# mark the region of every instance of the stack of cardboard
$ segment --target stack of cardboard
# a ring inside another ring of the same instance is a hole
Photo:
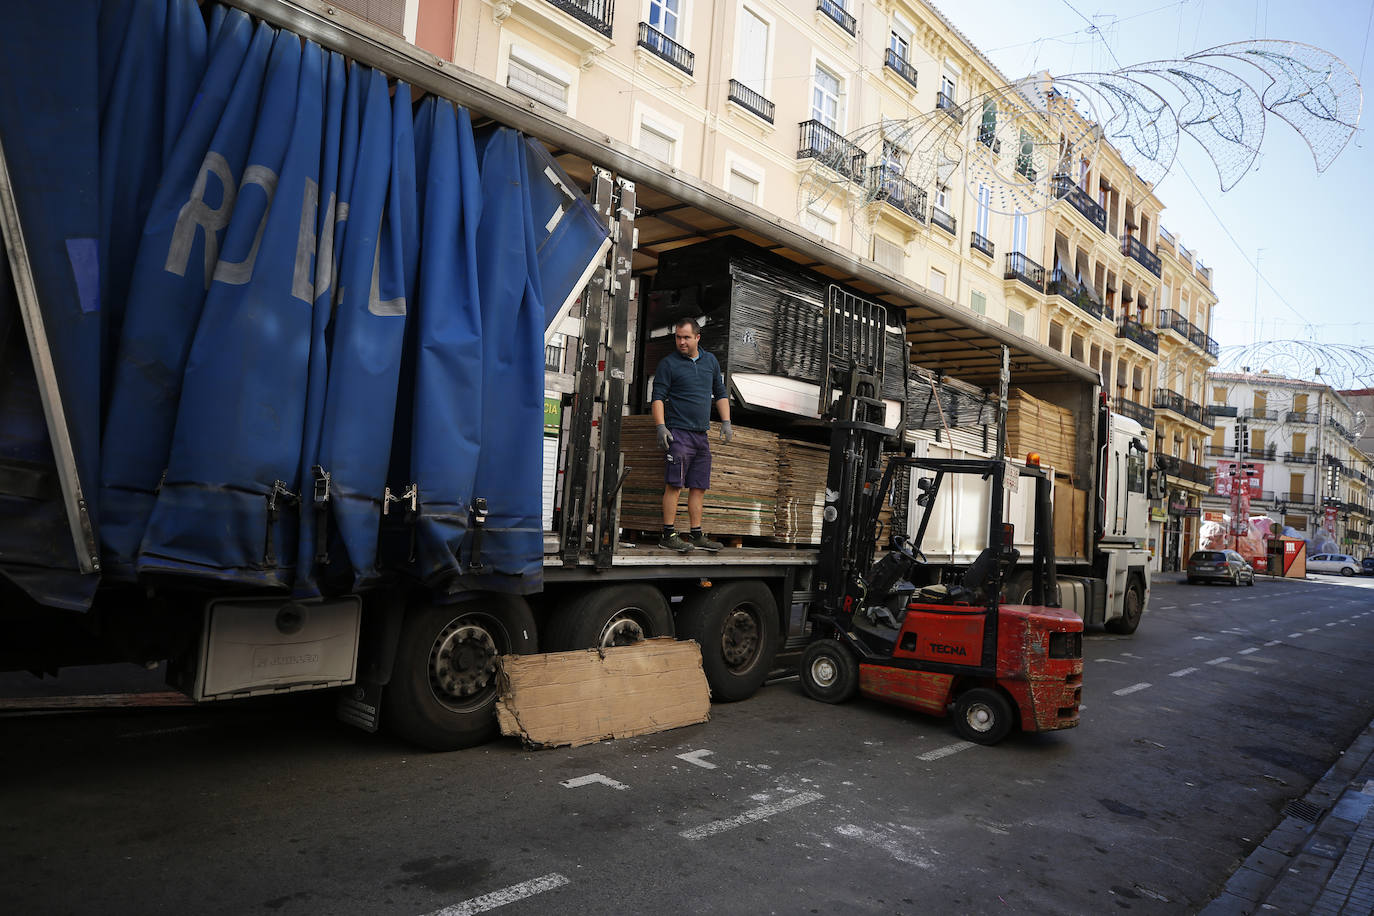
[[[801,544],[817,544],[820,539],[829,453],[827,446],[793,440],[781,439],[779,443],[778,493],[776,515],[776,537],[786,543]]]
[[[709,433],[712,455],[711,485],[704,498],[703,527],[710,535],[773,537],[778,491],[778,439],[774,433],[735,426],[733,440],[727,444],[719,439],[719,424],[713,422]],[[654,424],[650,416],[624,417],[622,441],[626,465],[630,470],[622,491],[621,527],[654,532],[662,526],[662,498],[665,480],[663,452],[658,448]],[[680,495],[676,526],[685,532],[688,528],[686,492]]]
[[[1076,464],[1077,440],[1075,423],[1071,411],[1033,397],[1020,389],[1012,389],[1008,401],[1007,424],[1007,456],[1022,459],[1031,451],[1040,454],[1042,466],[1051,467],[1063,474],[1072,475]]]
[[[1068,481],[1063,479],[1054,481],[1054,541],[1055,553],[1059,557],[1087,558],[1085,525],[1088,495],[1087,491],[1075,487]]]

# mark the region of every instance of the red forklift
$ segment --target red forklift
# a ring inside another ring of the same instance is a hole
[[[823,331],[822,411],[832,428],[816,602],[810,612],[813,640],[802,657],[800,676],[804,690],[816,700],[839,704],[859,694],[933,715],[952,715],[957,733],[971,742],[992,746],[1018,726],[1027,733],[1077,727],[1082,675],[1082,619],[1059,606],[1054,557],[1051,480],[1031,454],[1024,467],[1009,461],[910,457],[902,443],[902,424],[889,428],[882,400],[883,352],[871,339],[887,325],[884,308],[832,286]],[[979,475],[990,490],[987,547],[964,569],[931,566],[920,549],[942,486],[952,475]],[[1030,604],[1005,604],[1004,579],[1019,559],[1010,527],[1002,523],[1008,473],[1035,487],[1032,572]],[[918,505],[924,508],[914,538],[892,535],[889,549],[875,562],[880,511],[896,476],[915,468]],[[998,454],[1004,453],[1008,360],[1004,347],[999,403]]]

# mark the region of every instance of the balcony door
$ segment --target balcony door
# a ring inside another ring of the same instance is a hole
[[[838,131],[840,111],[840,78],[818,64],[815,69],[813,89],[812,119],[833,131]]]
[[[741,9],[737,40],[738,44],[735,66],[735,76],[738,81],[766,99],[766,80],[768,69],[769,35],[770,27],[766,21],[746,7]]]
[[[650,0],[648,22],[651,27],[670,39],[677,41],[681,6],[682,0]]]

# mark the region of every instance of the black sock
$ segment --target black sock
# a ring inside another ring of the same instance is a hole
[[[690,529],[691,537],[695,539],[699,539],[703,536],[702,527],[694,527]]]
[[[675,525],[664,525],[662,537],[665,539],[670,538],[675,534]]]

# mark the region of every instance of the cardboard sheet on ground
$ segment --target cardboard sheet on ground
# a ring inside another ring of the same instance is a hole
[[[502,658],[502,693],[496,705],[501,734],[519,737],[528,748],[577,746],[602,740],[650,734],[709,720],[710,695],[697,642],[653,638],[629,646],[521,656],[511,655]]]

